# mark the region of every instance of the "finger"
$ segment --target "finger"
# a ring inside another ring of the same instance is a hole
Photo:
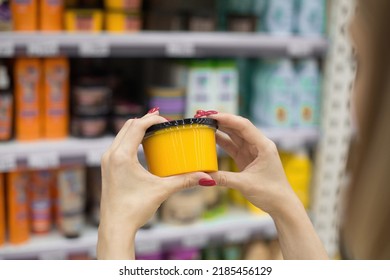
[[[219,113],[217,114],[210,115],[207,117],[217,120],[219,129],[222,131],[226,131],[229,132],[233,131],[239,136],[249,143],[254,144],[259,143],[265,143],[268,139],[263,135],[259,129],[255,126],[247,119],[240,116],[224,113]]]
[[[141,144],[143,139],[145,135],[146,130],[153,125],[161,123],[166,122],[166,119],[154,113],[150,115],[150,116],[135,120],[131,124],[128,128],[126,133],[122,140],[119,148],[121,148],[132,156],[137,155],[139,145]]]
[[[242,176],[242,173],[237,172],[219,171],[217,172],[209,173],[209,174],[216,182],[218,186],[222,186],[238,190],[242,192],[244,189],[246,185],[245,181],[246,181],[244,176]]]
[[[115,137],[114,141],[113,142],[110,147],[111,150],[115,150],[120,144],[123,138],[127,131],[127,130],[133,121],[135,119],[130,119],[125,122],[125,123]]]
[[[224,133],[220,131],[217,131],[216,136],[216,141],[219,146],[230,156],[233,158],[235,158],[238,152],[238,146],[233,142],[229,136]]]
[[[168,196],[172,194],[181,190],[187,189],[192,187],[199,186],[201,180],[206,181],[210,181],[210,182],[214,180],[209,174],[201,172],[197,172],[193,173],[190,173],[179,175],[167,177],[162,178],[163,181],[165,186],[164,187],[167,191]],[[210,185],[215,185],[215,182],[212,184]]]
[[[245,140],[238,135],[237,134],[236,132],[230,129],[221,127],[223,128],[219,128],[218,131],[222,132],[229,136],[231,140],[235,143],[236,146],[241,147]]]
[[[116,136],[111,146],[112,151],[113,150],[117,149],[120,144],[125,136],[127,132],[128,129],[134,120],[135,119],[130,119],[126,121],[126,122]],[[154,111],[153,113],[149,113],[145,114],[142,118],[144,118],[148,117],[152,115],[159,115],[159,111]]]

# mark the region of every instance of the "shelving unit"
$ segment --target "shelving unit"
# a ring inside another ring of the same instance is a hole
[[[265,237],[274,237],[277,233],[272,219],[268,216],[259,216],[238,210],[234,210],[217,219],[206,221],[200,221],[194,224],[183,226],[177,226],[162,224],[158,224],[150,229],[141,230],[137,233],[136,240],[136,249],[138,253],[146,252],[164,245],[181,240],[182,244],[189,246],[201,246],[206,245],[209,240],[216,238],[233,242],[237,242],[244,241],[253,234],[260,234]],[[52,258],[59,259],[70,253],[75,253],[85,251],[89,251],[92,256],[94,256],[97,242],[97,227],[90,226],[85,228],[81,236],[75,239],[67,239],[62,236],[57,231],[44,236],[33,236],[29,242],[20,246],[12,245],[6,245],[0,248],[0,259],[47,258]]]
[[[33,142],[16,142],[18,141],[5,142],[0,145],[0,171],[9,171],[17,167],[40,168],[49,168],[56,167],[63,163],[70,161],[75,161],[92,166],[100,165],[100,161],[103,154],[109,147],[114,139],[114,136],[105,136],[107,137],[92,139],[86,139],[70,138],[65,140],[53,141],[44,140]],[[320,136],[319,130],[315,128],[297,129],[273,129],[265,128],[260,130],[268,137],[281,146],[286,148],[298,145],[316,143]],[[142,146],[139,151],[142,156]]]
[[[303,57],[312,56],[321,56],[326,52],[328,44],[326,39],[322,38],[286,37],[279,37],[258,33],[196,32],[144,32],[129,34],[118,34],[100,33],[96,34],[86,33],[68,33],[64,32],[48,33],[33,32],[27,33],[17,32],[19,33],[6,32],[0,33],[0,57],[10,57],[27,55],[43,57],[60,55],[86,57],[157,57],[189,57],[193,58],[200,57],[244,57],[275,56]]]

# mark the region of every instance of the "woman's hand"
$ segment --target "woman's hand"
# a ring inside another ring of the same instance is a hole
[[[242,117],[223,113],[209,115],[208,117],[218,121],[219,130],[216,135],[217,142],[234,160],[241,172],[237,173],[220,171],[210,175],[216,180],[218,184],[239,190],[252,204],[271,214],[279,212],[286,202],[292,200],[297,199],[287,180],[276,146],[272,141],[264,136],[259,129],[254,126],[249,120]]]
[[[210,175],[201,172],[162,178],[153,175],[143,168],[138,159],[138,149],[143,139],[145,132],[150,126],[168,121],[158,115],[158,111],[154,111],[139,119],[128,120],[116,137],[110,148],[104,155],[102,159],[102,184],[101,213],[98,237],[97,255],[98,259],[134,259],[134,240],[136,231],[150,219],[163,202],[172,194],[178,191],[198,185],[204,181],[208,185],[216,185]]]
[[[234,159],[240,171],[235,173],[231,172],[219,171],[210,175],[216,180],[217,184],[239,190],[251,203],[269,213],[273,219],[277,228],[279,241],[283,255],[285,259],[328,259],[327,254],[307,215],[306,211],[288,183],[277,149],[274,143],[263,135],[250,121],[244,118],[228,114],[207,114],[207,116],[218,121],[219,129],[216,136],[217,143]]]

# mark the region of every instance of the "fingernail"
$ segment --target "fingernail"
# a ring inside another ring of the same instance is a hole
[[[213,110],[208,110],[210,111],[206,111],[205,114],[207,116],[214,114],[218,114],[220,112]]]
[[[216,184],[215,180],[211,179],[203,178],[205,179],[200,179],[199,181],[199,185],[202,186],[215,186]]]
[[[197,109],[196,114],[201,114],[205,112],[204,110],[198,110]]]
[[[155,112],[159,110],[161,108],[157,107],[155,107],[151,109],[148,111],[148,114],[150,114]]]
[[[198,114],[194,115],[194,118],[199,118],[203,116],[202,114]]]

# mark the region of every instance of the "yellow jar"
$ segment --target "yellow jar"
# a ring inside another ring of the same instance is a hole
[[[216,172],[218,168],[215,134],[217,127],[217,121],[207,118],[196,118],[192,119],[177,120],[154,125],[147,130],[142,143],[147,164],[150,172],[155,175],[163,177],[192,172]]]

